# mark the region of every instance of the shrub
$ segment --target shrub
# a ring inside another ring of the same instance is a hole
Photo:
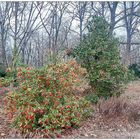
[[[26,68],[19,68],[17,76],[18,76],[19,86],[17,90],[10,93],[8,95],[5,99],[5,103],[7,104],[7,114],[13,121],[14,126],[20,128],[23,132],[36,130],[37,129],[42,129],[49,134],[57,130],[61,130],[65,128],[70,128],[76,126],[78,126],[83,118],[89,116],[92,111],[92,105],[87,101],[81,97],[71,95],[71,87],[78,82],[80,82],[79,79],[83,74],[85,70],[78,65],[75,61],[71,61],[66,64],[49,65],[44,68],[40,69]]]
[[[73,54],[76,59],[81,63],[83,67],[87,69],[88,75],[89,81],[90,79],[90,84],[93,88],[93,92],[97,94],[99,97],[103,97],[107,98],[112,96],[114,95],[118,96],[120,95],[122,91],[122,87],[123,83],[127,81],[128,75],[127,69],[121,65],[119,55],[118,45],[118,41],[116,39],[109,35],[109,27],[106,21],[100,17],[94,17],[92,22],[89,23],[89,32],[88,34],[79,45],[79,46],[75,47]]]
[[[137,64],[133,64],[129,66],[129,70],[133,72],[135,77],[136,77],[140,78],[140,66]]]

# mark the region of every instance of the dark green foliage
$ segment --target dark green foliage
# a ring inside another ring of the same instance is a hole
[[[88,77],[90,81],[90,84],[93,88],[93,92],[97,94],[99,97],[103,97],[107,98],[112,96],[114,95],[119,96],[122,91],[122,87],[123,83],[127,81],[127,68],[123,67],[120,62],[119,52],[118,47],[119,45],[117,39],[113,38],[109,33],[109,26],[108,24],[103,18],[99,17],[94,17],[92,21],[89,24],[88,28],[89,32],[81,43],[74,50],[73,54],[76,58],[78,62],[80,62],[82,66],[86,68],[88,72]]]
[[[92,103],[97,104],[99,100],[99,97],[97,95],[93,95],[91,94],[89,95],[88,95],[84,98],[87,100],[91,102]]]
[[[6,75],[6,73],[4,69],[0,69],[0,77],[5,77]]]
[[[0,62],[0,77],[5,77],[6,76],[6,72],[4,67]]]
[[[136,64],[133,64],[129,66],[129,70],[133,72],[135,77],[136,77],[140,78],[140,65]]]

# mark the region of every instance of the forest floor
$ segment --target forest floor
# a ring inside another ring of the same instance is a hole
[[[95,111],[95,112],[91,118],[89,118],[80,125],[82,126],[76,129],[70,129],[63,132],[62,137],[63,138],[97,138],[113,138],[140,138],[140,118],[133,122],[125,120],[123,117],[115,117],[109,118],[105,120],[104,119],[99,113]],[[42,138],[40,137],[41,136],[35,137],[31,134],[21,135],[17,130],[10,127],[10,123],[9,122],[4,114],[3,105],[3,99],[5,95],[6,90],[4,89],[0,89],[0,138]],[[121,98],[127,98],[128,100],[129,101],[136,104],[140,104],[140,81],[135,81],[129,84],[128,84],[124,94],[121,95]]]
[[[95,112],[92,117],[86,120],[81,127],[77,129],[73,129],[65,132],[64,137],[65,138],[82,138],[80,139],[86,138],[86,139],[90,138],[103,139],[101,138],[107,139],[111,139],[116,138],[121,139],[121,138],[125,139],[134,138],[140,139],[140,115],[139,117],[136,121],[128,121],[126,118],[126,116],[116,117],[105,118],[101,116],[101,114],[97,112]],[[140,104],[140,81],[135,81],[133,82],[128,84],[127,86],[124,94],[122,94],[120,98],[127,99],[127,101],[133,103],[137,106],[139,106]],[[140,109],[139,107],[138,111]],[[140,114],[140,112],[138,113]]]

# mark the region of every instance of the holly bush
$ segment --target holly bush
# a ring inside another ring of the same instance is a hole
[[[88,25],[89,32],[84,38],[82,42],[78,45],[80,46],[75,47],[73,53],[74,57],[76,57],[77,61],[80,62],[83,67],[87,69],[88,75],[88,77],[94,93],[96,93],[99,97],[103,97],[107,98],[111,96],[115,95],[119,96],[122,91],[122,84],[128,80],[128,73],[127,69],[123,66],[121,65],[119,51],[119,46],[118,41],[114,37],[109,34],[109,26],[108,24],[103,18],[94,16],[92,21],[89,22],[89,27]]]
[[[12,121],[14,126],[18,128],[24,132],[38,130],[43,129],[48,135],[56,131],[70,128],[75,126],[79,126],[81,121],[86,117],[93,111],[92,106],[90,102],[81,97],[72,95],[71,90],[73,85],[80,83],[80,77],[85,76],[85,69],[81,68],[76,62],[77,61],[72,61],[63,64],[49,65],[45,67],[40,69],[30,68],[31,67],[25,68],[18,68],[17,79],[19,83],[18,88],[14,91],[9,93],[4,100],[7,107],[6,110],[8,116]]]

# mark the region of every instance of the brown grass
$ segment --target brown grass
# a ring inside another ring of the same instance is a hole
[[[110,118],[123,117],[127,119],[129,121],[138,121],[136,120],[140,119],[140,105],[138,103],[134,103],[136,104],[130,102],[130,99],[129,101],[126,99],[120,97],[116,98],[117,97],[113,97],[107,100],[101,99],[98,104],[98,110],[101,115],[106,118]]]

